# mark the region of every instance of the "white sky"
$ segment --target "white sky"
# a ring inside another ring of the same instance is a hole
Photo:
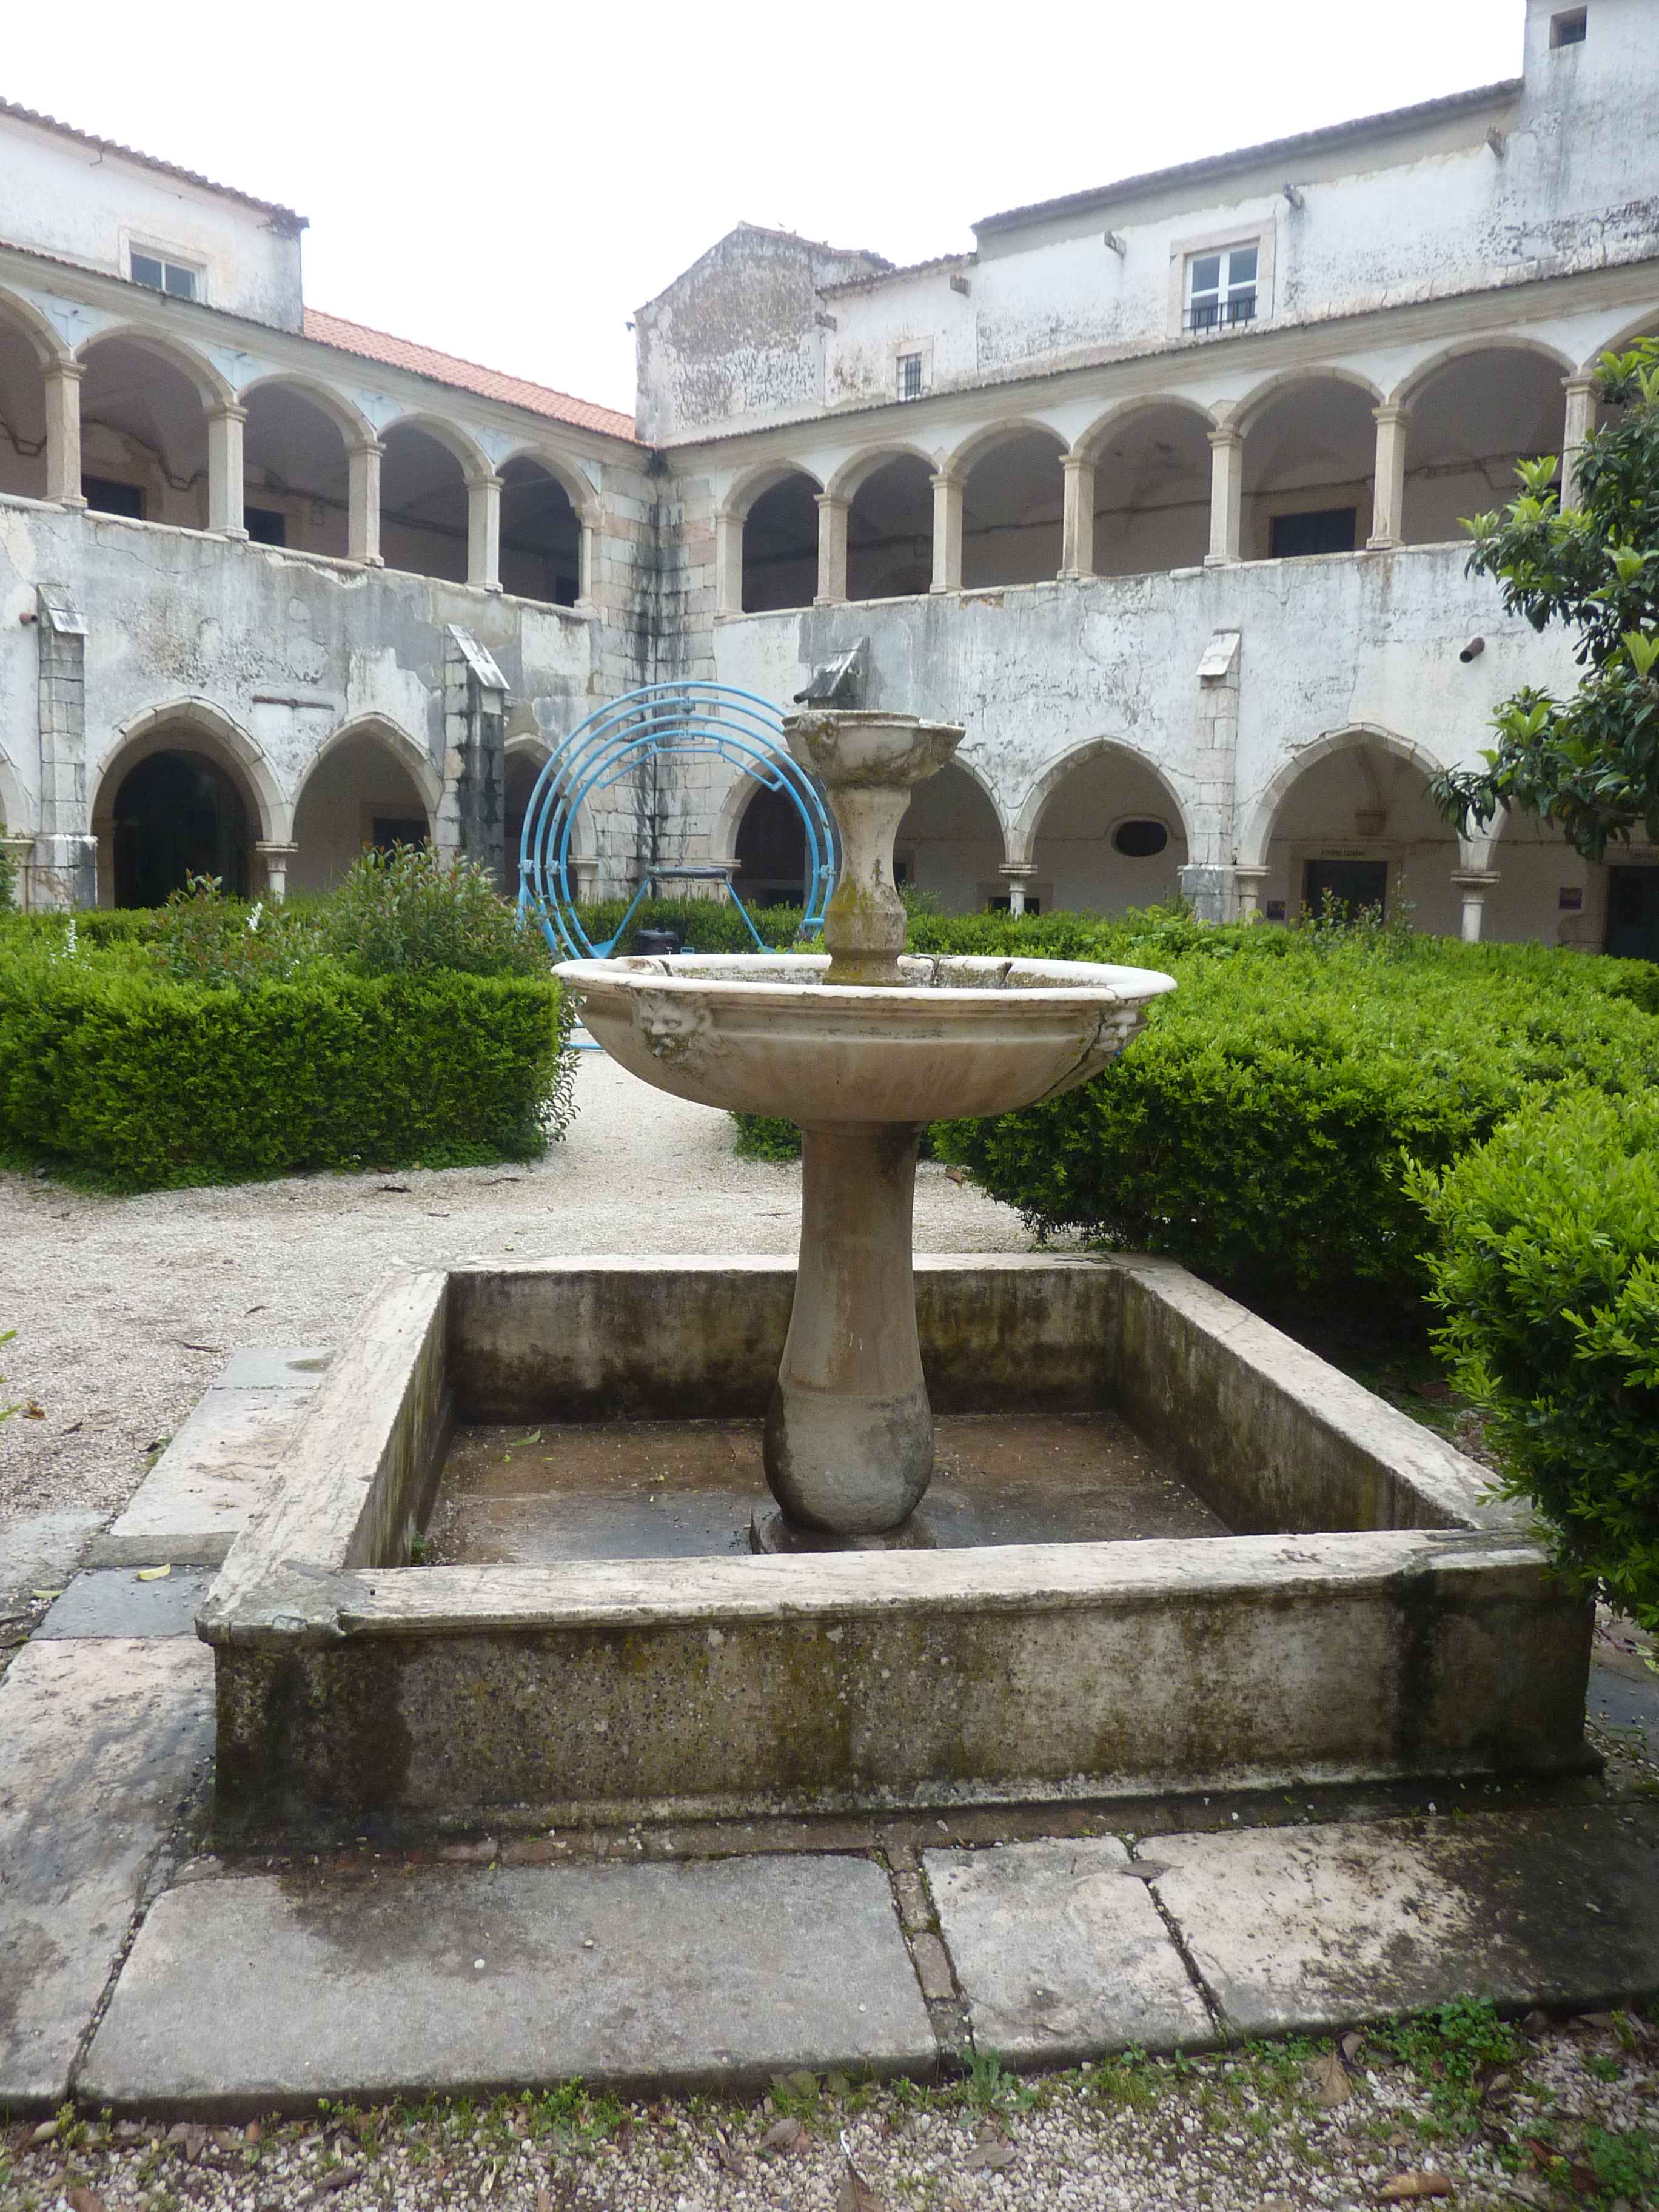
[[[55,35],[13,40],[0,73],[0,94],[305,213],[307,303],[631,411],[631,313],[741,219],[908,260],[971,247],[971,221],[1005,208],[1519,74],[1525,0],[1395,0],[1377,9],[1340,0],[1058,0],[1026,9],[883,0],[744,0],[525,4],[367,7],[359,0],[281,0],[261,7],[174,0],[156,9],[85,0],[53,17]]]

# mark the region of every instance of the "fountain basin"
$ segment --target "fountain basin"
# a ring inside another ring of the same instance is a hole
[[[619,1064],[661,1090],[703,1105],[814,1122],[915,1123],[1001,1114],[1055,1095],[1097,1074],[1144,1026],[1146,1005],[1176,986],[1167,975],[1103,963],[905,956],[898,960],[900,987],[825,986],[827,956],[678,956],[563,963],[556,973],[580,998],[586,1028]]]
[[[1172,1262],[1144,1257],[972,1256],[918,1259],[916,1304],[929,1392],[942,1415],[1115,1412],[1235,1534],[799,1557],[575,1558],[544,1566],[409,1565],[457,1422],[757,1419],[767,1405],[794,1296],[794,1268],[778,1259],[607,1259],[472,1264],[395,1282],[341,1347],[282,1464],[270,1499],[237,1541],[198,1626],[216,1657],[218,1826],[227,1840],[782,1813],[1102,1799],[1233,1788],[1582,1769],[1590,1617],[1509,1508],[1487,1502],[1483,1469]]]

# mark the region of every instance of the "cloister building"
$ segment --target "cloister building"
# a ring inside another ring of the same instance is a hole
[[[512,872],[526,794],[550,744],[600,702],[647,681],[714,679],[786,704],[832,658],[865,645],[866,701],[964,722],[959,762],[920,794],[899,835],[902,866],[946,907],[1127,908],[1184,893],[1204,915],[1287,917],[1323,895],[1409,907],[1419,927],[1659,956],[1659,853],[1638,842],[1594,867],[1525,817],[1461,842],[1427,801],[1427,777],[1489,744],[1492,707],[1523,683],[1564,692],[1578,680],[1569,635],[1504,617],[1495,585],[1468,574],[1462,519],[1508,498],[1517,459],[1554,453],[1569,502],[1601,352],[1659,331],[1659,10],[1648,0],[1516,0],[1526,27],[1520,77],[987,218],[971,251],[910,267],[744,223],[638,313],[635,419],[304,307],[298,216],[25,112],[0,106],[0,812],[30,902],[149,902],[197,867],[270,895],[326,886],[365,845],[419,836]],[[578,826],[584,882],[623,889],[647,860],[734,866],[746,896],[788,896],[801,877],[790,820],[737,773],[687,772],[665,788],[613,793]]]

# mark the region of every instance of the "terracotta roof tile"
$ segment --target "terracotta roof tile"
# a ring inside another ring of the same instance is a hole
[[[304,312],[304,335],[313,341],[577,427],[636,443],[635,423],[630,416],[307,307]]]

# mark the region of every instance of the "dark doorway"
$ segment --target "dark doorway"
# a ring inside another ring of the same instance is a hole
[[[424,849],[428,842],[428,825],[424,817],[386,817],[375,816],[371,822],[371,843],[375,849],[388,854],[397,847]]]
[[[112,808],[114,901],[118,907],[159,907],[193,874],[217,877],[228,895],[247,896],[251,841],[246,808],[234,782],[218,765],[200,755],[164,750],[143,759],[127,774],[118,788]]]
[[[750,803],[740,822],[736,844],[739,892],[747,906],[803,903],[806,871],[806,845],[802,819],[792,799],[783,792],[761,788]]]
[[[1305,863],[1303,896],[1304,906],[1316,919],[1324,913],[1328,896],[1334,907],[1351,916],[1369,907],[1386,912],[1389,864],[1384,860],[1315,859]]]
[[[1606,951],[1609,956],[1659,961],[1659,866],[1619,866],[1610,870]]]
[[[1352,506],[1311,512],[1281,514],[1273,518],[1270,526],[1270,557],[1285,558],[1352,551],[1356,545],[1357,511]]]

